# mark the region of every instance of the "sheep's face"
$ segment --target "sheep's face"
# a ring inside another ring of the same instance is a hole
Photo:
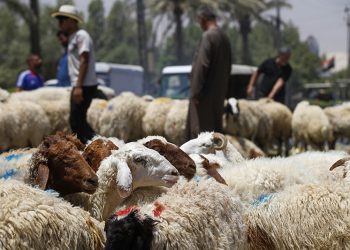
[[[107,158],[112,152],[112,150],[117,150],[118,148],[114,143],[109,140],[97,139],[88,145],[85,149],[83,153],[83,157],[96,173],[103,159]]]
[[[155,139],[152,140],[147,142],[143,145],[145,146],[156,151],[161,155],[165,157],[178,171],[181,175],[185,176],[188,179],[192,179],[196,172],[196,166],[193,160],[184,152],[178,147],[176,145],[169,143],[163,143],[161,140]]]
[[[59,140],[49,146],[48,151],[49,181],[49,187],[54,189],[62,195],[66,195],[71,193],[80,192],[94,193],[98,186],[98,180],[96,174],[84,159],[83,157],[77,149],[75,145],[70,142],[63,140]]]
[[[132,149],[128,152],[127,161],[128,165],[132,174],[133,184],[134,189],[138,187],[147,186],[163,186],[170,187],[176,183],[179,177],[179,173],[175,167],[165,158],[156,151],[148,148],[138,143],[129,143],[125,146]]]
[[[212,132],[204,132],[199,134],[197,138],[189,141],[182,145],[180,148],[182,150],[188,154],[215,154],[216,150],[221,150],[226,147],[227,143],[227,140],[225,136],[221,134]]]

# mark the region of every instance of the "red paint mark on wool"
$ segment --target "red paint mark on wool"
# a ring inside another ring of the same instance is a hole
[[[132,206],[130,207],[129,207],[125,209],[117,211],[115,214],[116,215],[119,217],[125,216],[129,214],[129,213],[136,207]]]
[[[155,217],[159,217],[161,214],[165,209],[165,207],[161,204],[159,202],[155,202],[154,204],[155,206],[155,210],[154,208],[153,213]]]

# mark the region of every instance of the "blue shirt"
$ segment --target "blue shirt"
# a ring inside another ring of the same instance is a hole
[[[61,57],[58,64],[57,73],[56,77],[58,81],[58,86],[63,87],[67,86],[71,86],[69,74],[68,67],[68,58],[67,51],[65,51],[65,52]]]
[[[44,83],[43,77],[38,74],[33,72],[29,70],[24,70],[19,76],[17,80],[16,86],[24,90],[33,90],[43,86],[43,81]]]

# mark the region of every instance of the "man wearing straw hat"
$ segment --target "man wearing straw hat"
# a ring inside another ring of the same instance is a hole
[[[70,101],[70,115],[69,120],[72,132],[77,134],[78,138],[84,143],[93,137],[95,133],[86,120],[86,114],[92,100],[97,94],[97,80],[95,70],[95,60],[92,40],[89,34],[84,30],[79,28],[79,23],[83,23],[83,21],[74,5],[62,5],[58,11],[52,13],[51,16],[57,18],[60,30],[69,37],[68,50],[68,66],[69,74],[73,88],[72,89]]]

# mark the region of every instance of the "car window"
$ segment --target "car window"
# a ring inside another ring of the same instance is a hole
[[[175,99],[181,99],[188,98],[189,93],[190,83],[189,74],[170,74],[166,75],[163,75],[161,79],[160,94],[160,96],[163,96]]]

